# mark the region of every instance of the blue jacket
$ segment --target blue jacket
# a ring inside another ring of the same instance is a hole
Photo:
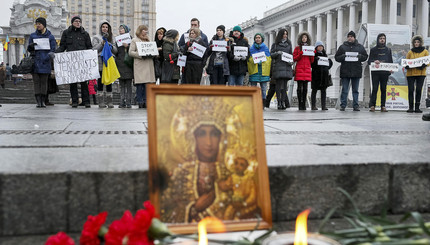
[[[55,52],[56,46],[56,42],[54,37],[48,29],[47,28],[44,34],[36,30],[35,32],[31,34],[29,40],[29,44],[33,44],[35,39],[45,38],[49,38],[50,48],[50,50],[36,50],[34,51],[35,55],[34,66],[34,73],[49,74],[51,73],[51,60],[49,55],[47,55],[51,52]]]

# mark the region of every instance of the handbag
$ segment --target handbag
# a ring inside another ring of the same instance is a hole
[[[128,52],[125,52],[124,60],[125,66],[126,64],[129,68],[133,69],[134,63],[134,58],[130,56],[129,56]]]
[[[329,74],[328,77],[327,87],[333,86],[333,83],[331,74]]]
[[[34,57],[31,55],[26,54],[26,57],[25,57],[21,60],[19,65],[18,66],[18,73],[21,74],[29,74],[33,72],[34,68]]]

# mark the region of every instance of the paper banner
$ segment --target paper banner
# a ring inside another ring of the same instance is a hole
[[[178,58],[177,62],[177,66],[184,67],[185,67],[186,63],[187,56],[185,55],[180,55]]]
[[[282,55],[281,60],[285,62],[292,63],[293,63],[293,55],[290,54],[285,52],[282,52]]]
[[[58,85],[64,84],[68,84],[86,81],[100,78],[99,68],[98,61],[98,55],[97,50],[84,50],[80,51],[75,51],[59,53],[55,54],[54,62],[54,66],[56,81]]]
[[[346,55],[345,60],[347,62],[354,62],[358,61],[358,52],[346,52],[345,55]]]
[[[205,47],[195,42],[194,42],[191,47],[193,48],[193,51],[190,52],[196,55],[201,58],[204,56],[206,49]]]
[[[315,47],[313,46],[302,46],[303,55],[306,56],[313,56],[316,54],[314,53]]]
[[[408,66],[411,68],[413,68],[422,66],[422,64],[424,64],[428,65],[430,62],[430,56],[424,56],[426,57],[422,57],[414,59],[402,59],[401,64],[403,67]]]
[[[237,57],[247,57],[248,55],[248,47],[234,46],[234,56]]]
[[[136,44],[139,56],[146,56],[150,55],[155,56],[159,55],[158,49],[157,48],[157,44],[154,42],[136,42]]]
[[[129,33],[125,33],[125,34],[115,37],[118,48],[119,47],[123,46],[123,42],[124,43],[130,44],[132,40],[130,35]]]
[[[318,66],[329,66],[329,61],[328,57],[324,57],[320,56],[318,58]]]
[[[373,71],[398,71],[399,67],[399,64],[395,63],[385,63],[375,64],[373,61],[370,66],[370,70]]]
[[[213,44],[212,51],[227,52],[227,41],[215,41],[214,39]]]
[[[50,45],[49,38],[40,38],[36,39],[33,39],[33,42],[37,44],[37,45],[34,46],[35,50],[50,50]]]
[[[261,62],[265,62],[267,60],[265,52],[258,52],[260,53],[256,53],[252,55],[254,63],[257,64]]]

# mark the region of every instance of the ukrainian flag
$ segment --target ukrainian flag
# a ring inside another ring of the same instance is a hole
[[[104,85],[108,85],[113,83],[114,81],[120,77],[120,75],[115,62],[112,54],[111,49],[106,38],[103,38],[105,42],[104,47],[101,54],[103,64],[102,75],[102,82]]]
[[[10,42],[8,35],[7,35],[5,43],[3,47],[5,52],[6,51],[8,50],[8,45]]]

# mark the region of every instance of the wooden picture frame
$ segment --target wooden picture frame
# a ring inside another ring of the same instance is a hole
[[[222,220],[228,231],[253,230],[257,225],[259,230],[272,227],[270,191],[266,158],[261,92],[259,88],[251,87],[180,85],[147,85],[147,97],[150,199],[160,216],[160,220],[168,225],[170,230],[178,234],[197,233],[197,222],[205,216],[214,216]]]

